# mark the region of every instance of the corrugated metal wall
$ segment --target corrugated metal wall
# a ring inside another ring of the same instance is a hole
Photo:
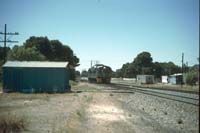
[[[4,68],[3,69],[3,85],[4,91],[12,91],[28,93],[41,92],[64,92],[70,90],[69,81],[69,72],[67,69],[63,68],[20,68],[10,67],[6,67]]]

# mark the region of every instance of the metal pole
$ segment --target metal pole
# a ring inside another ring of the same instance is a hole
[[[6,61],[6,39],[7,41],[6,36],[7,30],[6,32],[7,28],[6,30],[6,24],[5,24],[4,37],[4,64]]]
[[[184,53],[182,53],[182,80],[181,87],[182,89],[183,81],[183,75],[184,69],[183,71],[184,63]]]

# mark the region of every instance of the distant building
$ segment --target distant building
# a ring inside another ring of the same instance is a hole
[[[183,82],[183,77],[182,73],[177,73],[179,74],[174,74],[169,76],[169,83],[172,84],[182,84]]]
[[[69,79],[69,75],[68,62],[50,62],[44,61],[46,62],[34,61],[7,61],[3,66],[3,91],[6,92],[21,92],[25,93],[44,92],[63,92],[68,91],[70,90]]]
[[[166,84],[170,81],[169,80],[168,76],[164,75],[162,77],[162,83]]]
[[[152,75],[137,75],[137,82],[139,83],[150,84],[154,83],[154,76]]]

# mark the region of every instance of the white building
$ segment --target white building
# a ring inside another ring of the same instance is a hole
[[[162,78],[162,83],[167,83],[165,84],[169,83],[169,81],[168,76],[163,75]]]
[[[154,76],[152,75],[137,75],[137,82],[139,83],[150,84],[154,83]]]

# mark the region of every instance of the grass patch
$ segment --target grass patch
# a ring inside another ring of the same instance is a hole
[[[14,100],[31,100],[29,101],[37,99],[49,101],[51,96],[55,96],[55,95],[44,93],[29,94],[17,93],[3,93],[0,97],[0,101],[1,99]]]
[[[19,117],[18,117],[14,115],[10,115],[8,116],[1,116],[0,119],[0,133],[6,133],[15,132],[19,132],[25,130],[25,126],[26,128],[28,121],[27,123],[27,118],[23,116]]]
[[[85,116],[86,114],[85,109],[82,108],[78,110],[77,109],[76,113],[78,117],[80,120],[81,121],[85,121]]]
[[[77,82],[70,80],[69,81],[69,85],[72,86],[77,86],[79,84]]]
[[[78,109],[77,112],[76,112],[79,117],[82,117],[82,114]]]
[[[80,85],[80,87],[79,85],[77,89],[81,91],[96,91],[98,90],[94,87],[93,87],[86,85]]]
[[[85,96],[87,95],[84,96],[87,103],[91,102],[93,100],[93,96]]]
[[[113,96],[113,94],[111,93],[108,95]]]

